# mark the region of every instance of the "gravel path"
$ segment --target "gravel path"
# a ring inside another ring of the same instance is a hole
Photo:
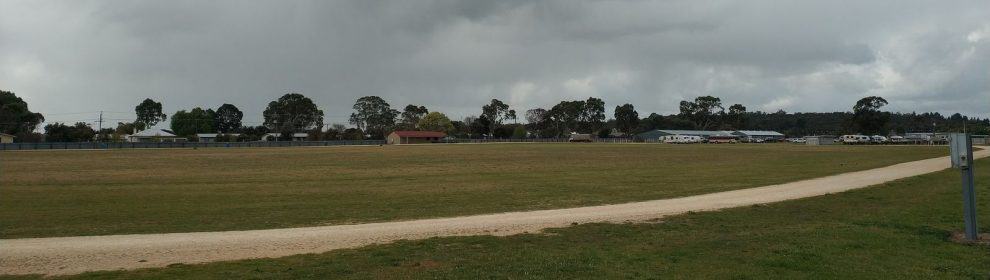
[[[56,275],[75,274],[87,271],[161,267],[176,263],[189,264],[255,258],[267,258],[328,251],[390,242],[402,239],[421,239],[440,236],[491,235],[508,235],[539,231],[546,228],[565,227],[575,223],[643,221],[691,211],[707,211],[816,196],[855,189],[942,170],[949,167],[949,158],[943,157],[899,164],[886,167],[776,185],[678,198],[600,206],[470,216],[367,224],[241,231],[155,234],[13,239],[0,239],[0,274],[39,274]],[[990,150],[976,151],[975,157],[980,158],[990,156]]]

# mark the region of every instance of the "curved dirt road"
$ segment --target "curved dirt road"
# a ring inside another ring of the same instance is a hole
[[[73,274],[89,271],[161,267],[175,263],[198,263],[255,258],[279,257],[298,254],[324,252],[336,249],[349,248],[404,239],[421,239],[439,236],[490,235],[506,235],[539,231],[546,228],[567,226],[574,223],[640,221],[693,211],[706,211],[809,197],[855,189],[942,170],[949,167],[949,158],[942,157],[899,164],[886,167],[776,185],[678,198],[632,203],[564,209],[506,213],[447,218],[351,225],[240,231],[39,238],[0,240],[0,274],[41,274],[56,275]],[[976,151],[976,158],[988,157],[990,150]]]

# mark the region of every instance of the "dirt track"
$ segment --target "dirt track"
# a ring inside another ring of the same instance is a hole
[[[506,235],[539,231],[546,228],[564,227],[574,223],[640,221],[693,211],[706,211],[815,196],[854,189],[942,170],[949,166],[948,157],[942,157],[899,164],[887,167],[777,185],[678,198],[612,205],[471,216],[368,224],[242,231],[154,234],[16,239],[0,239],[0,274],[43,274],[54,275],[73,274],[89,271],[161,267],[175,263],[198,263],[255,258],[277,257],[307,253],[316,253],[405,239],[420,239],[439,236],[488,235]],[[990,157],[990,150],[976,151],[976,158]]]

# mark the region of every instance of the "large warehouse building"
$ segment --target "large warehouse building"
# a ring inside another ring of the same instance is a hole
[[[734,135],[739,136],[741,140],[748,141],[763,140],[761,141],[769,140],[776,141],[780,141],[785,139],[785,135],[778,132],[772,131],[762,131],[742,130],[730,132]]]

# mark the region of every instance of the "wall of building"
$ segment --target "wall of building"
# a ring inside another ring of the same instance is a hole
[[[834,144],[834,139],[830,137],[806,137],[806,144],[809,145],[830,145]]]

